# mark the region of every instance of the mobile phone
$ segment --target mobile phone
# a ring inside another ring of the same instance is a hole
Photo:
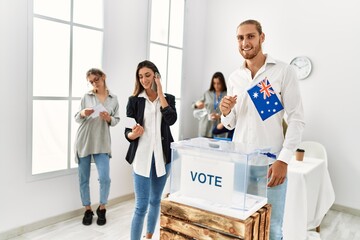
[[[156,92],[157,92],[157,85],[155,81],[155,78],[160,78],[161,77],[159,73],[157,72],[155,72],[155,75],[153,83],[151,88]]]
[[[155,79],[152,84],[151,89],[155,91],[156,93],[157,91],[157,85],[155,81]]]

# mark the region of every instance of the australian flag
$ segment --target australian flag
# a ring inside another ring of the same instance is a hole
[[[256,108],[260,116],[263,121],[280,111],[284,109],[280,101],[267,78],[265,78],[265,79],[261,81],[253,87],[247,91]]]

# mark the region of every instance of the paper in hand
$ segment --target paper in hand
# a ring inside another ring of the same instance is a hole
[[[103,111],[107,112],[106,108],[105,108],[101,103],[93,107],[94,112],[90,115],[90,117],[95,118],[99,116],[100,112],[105,112]]]
[[[125,117],[124,120],[124,124],[126,128],[131,128],[131,129],[137,124],[134,118],[129,117]]]

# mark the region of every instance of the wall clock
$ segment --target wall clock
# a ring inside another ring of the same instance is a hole
[[[290,63],[290,65],[294,66],[295,70],[296,70],[298,79],[303,80],[301,79],[306,79],[310,74],[312,70],[312,63],[308,57],[302,56],[298,56],[300,57],[295,57]]]

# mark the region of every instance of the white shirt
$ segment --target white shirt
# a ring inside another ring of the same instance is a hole
[[[160,101],[158,96],[152,103],[149,99],[146,93],[144,91],[138,95],[139,97],[143,97],[146,99],[144,113],[144,121],[143,123],[144,131],[143,135],[139,139],[139,141],[136,153],[134,158],[133,165],[134,172],[139,175],[146,177],[150,176],[151,165],[152,161],[152,155],[154,152],[156,173],[158,177],[162,176],[166,174],[165,163],[163,153],[161,138],[161,123],[162,115],[160,111]]]
[[[288,163],[301,140],[302,133],[305,125],[303,107],[297,78],[294,69],[289,65],[282,62],[276,61],[267,55],[265,63],[258,71],[252,80],[251,71],[245,67],[245,63],[231,74],[228,81],[228,87],[227,92],[229,96],[237,95],[237,102],[232,110],[225,118],[222,114],[221,122],[229,129],[235,128],[233,139],[234,142],[239,142],[260,148],[271,148],[271,152],[277,155],[277,159],[282,161]],[[279,112],[263,121],[259,115],[247,91],[249,89],[264,79],[267,78],[283,106],[284,110]],[[285,140],[283,135],[282,120],[284,116],[284,111],[286,112],[288,126]]]

